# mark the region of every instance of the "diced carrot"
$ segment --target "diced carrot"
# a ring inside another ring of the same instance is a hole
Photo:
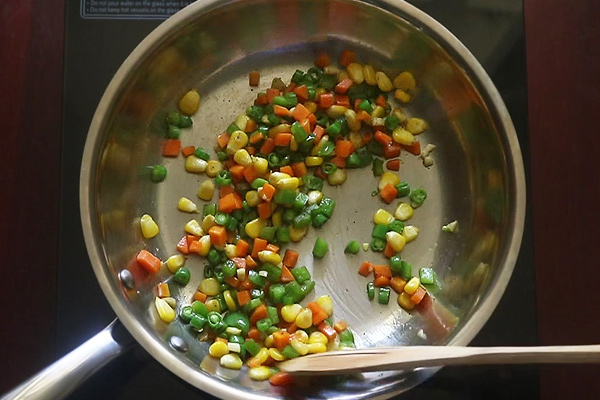
[[[263,365],[262,361],[255,357],[250,357],[246,363],[249,368],[254,368]],[[260,340],[260,335],[259,338]]]
[[[262,202],[257,205],[257,209],[259,218],[264,219],[268,219],[271,215],[271,207],[269,202]]]
[[[136,261],[148,272],[153,274],[159,271],[162,264],[161,260],[155,256],[151,253],[144,249],[139,252],[136,257]]]
[[[381,147],[383,147],[384,157],[387,159],[394,158],[399,156],[401,151],[401,145],[395,142],[392,142],[388,144]]]
[[[198,253],[199,250],[201,250],[202,246],[199,240],[195,240],[190,243],[189,246],[189,252],[192,253]]]
[[[294,276],[293,276],[288,268],[284,265],[283,265],[281,269],[282,269],[282,273],[280,279],[281,282],[283,283],[287,283],[295,280]]]
[[[254,241],[252,252],[252,257],[256,259],[257,257],[258,259],[258,253],[266,249],[266,248],[268,244],[267,240],[260,238],[255,238]]]
[[[196,291],[193,296],[194,300],[196,300],[204,303],[206,301],[207,297],[207,295],[199,291]]]
[[[386,166],[388,170],[399,171],[400,167],[400,160],[398,159],[393,159],[395,160],[391,160],[387,161]]]
[[[340,333],[346,330],[347,328],[347,324],[344,320],[340,320],[334,324],[334,328],[336,331],[336,332]]]
[[[389,243],[386,243],[383,254],[384,254],[385,257],[389,258],[393,257],[396,253],[396,252]]]
[[[337,335],[337,333],[333,327],[324,322],[320,324],[319,323],[318,329],[326,336],[329,341],[331,341],[335,339]]]
[[[354,107],[355,112],[358,112],[360,110],[359,106],[362,101],[362,99],[358,98],[356,98],[354,102],[353,109]]]
[[[217,342],[222,342],[227,344],[228,342],[228,340],[222,337],[216,337],[214,340]]]
[[[243,207],[241,198],[237,192],[233,192],[235,193],[230,193],[226,195],[220,199],[218,205],[219,211],[226,213],[230,213],[234,211]]]
[[[185,255],[189,254],[189,249],[187,241],[187,239],[184,235],[177,244],[177,246],[176,246],[178,251]]]
[[[246,269],[254,269],[258,267],[258,265],[254,259],[251,255],[247,255],[245,258],[246,262]]]
[[[284,117],[288,117],[290,116],[290,112],[289,109],[279,105],[274,105],[273,107],[273,111],[276,116]]]
[[[243,130],[247,133],[250,133],[255,131],[257,127],[257,125],[255,121],[251,119],[249,119],[246,124],[246,126]]]
[[[223,162],[223,167],[228,170],[233,166],[236,165],[235,161],[232,159],[230,158]]]
[[[376,131],[374,135],[374,139],[382,145],[385,146],[392,142],[392,138],[388,135],[380,131]]]
[[[296,265],[299,255],[300,254],[296,251],[289,249],[287,249],[284,256],[283,261],[283,265],[292,268]]]
[[[261,340],[260,333],[256,327],[253,327],[249,329],[247,336],[248,339],[251,339],[257,342],[260,342]]]
[[[306,164],[302,161],[298,161],[300,162],[293,163],[291,166],[292,172],[293,170],[293,175],[299,178],[307,174],[307,169]]]
[[[355,61],[355,53],[352,51],[348,50],[344,50],[341,54],[339,60],[339,64],[345,67],[346,67]]]
[[[277,349],[281,351],[282,350],[289,344],[291,336],[287,331],[278,331],[273,333],[274,344]]]
[[[398,191],[395,186],[392,185],[388,183],[379,193],[380,197],[387,203],[389,204],[396,199],[396,197],[398,193]]]
[[[186,235],[186,239],[188,247],[188,249],[192,242],[197,240],[197,237],[193,235],[188,235],[190,234]]]
[[[249,140],[250,144],[257,144],[261,142],[264,138],[263,132],[257,131],[250,135]]]
[[[231,173],[233,179],[235,180],[242,181],[244,178],[244,173],[245,167],[242,165],[237,164],[229,168],[229,172]]]
[[[180,151],[181,143],[181,141],[177,139],[169,139],[164,143],[163,150],[163,156],[166,157],[177,157]]]
[[[378,276],[374,281],[374,286],[379,287],[384,287],[389,286],[390,280],[391,279],[384,276]]]
[[[209,233],[211,241],[212,244],[218,247],[223,247],[226,243],[226,228],[222,226],[216,225],[209,229]]]
[[[245,269],[246,267],[246,262],[245,258],[241,257],[234,257],[230,260],[232,260],[238,269],[241,269],[239,268]]]
[[[275,146],[289,146],[290,143],[292,138],[292,134],[290,133],[279,133],[274,137]]]
[[[346,159],[338,156],[336,156],[331,159],[331,162],[339,168],[344,169],[342,168],[346,168]]]
[[[238,290],[247,290],[249,291],[253,289],[254,287],[254,286],[250,280],[246,279],[246,280],[240,282],[238,288]]]
[[[238,287],[240,282],[237,278],[238,277],[225,277],[225,283],[235,288],[237,288]]]
[[[376,104],[379,106],[384,107],[386,106],[386,100],[384,96],[380,94],[377,98],[376,100]]]
[[[327,312],[325,312],[321,306],[316,302],[308,302],[307,306],[312,312],[312,317],[313,325],[317,326],[318,325],[326,319],[328,318]]]
[[[314,172],[314,176],[315,176],[323,180],[326,180],[327,178],[327,176],[323,171],[321,167],[317,167],[315,171]],[[332,161],[333,163],[333,160]]]
[[[292,322],[286,329],[287,332],[291,334],[292,334],[297,331],[298,327],[295,322]]]
[[[256,71],[251,71],[249,74],[249,85],[252,86],[258,86],[260,82],[260,72]]]
[[[268,88],[266,92],[267,98],[269,104],[272,104],[273,102],[274,97],[278,96],[280,95],[280,91],[278,89],[272,88]]]
[[[331,107],[334,103],[334,98],[332,93],[324,93],[319,96],[319,105],[320,107],[325,109]]]
[[[350,100],[348,96],[347,95],[337,94],[336,97],[336,104],[347,108],[350,108]]]
[[[229,139],[229,134],[225,131],[218,135],[217,140],[217,142],[220,148],[224,148],[227,146]]]
[[[306,85],[301,85],[296,87],[293,91],[297,96],[298,100],[302,102],[308,101],[309,94],[308,93],[308,89]],[[297,104],[300,105],[302,104]]]
[[[159,298],[170,297],[171,293],[170,294],[170,289],[167,283],[166,282],[162,282],[157,285],[157,295]]]
[[[363,145],[365,145],[371,142],[373,136],[371,132],[366,132],[363,136],[362,141]]]
[[[293,381],[293,376],[290,374],[286,372],[278,372],[274,374],[269,378],[269,380],[270,384],[274,386],[284,386],[292,383]]]
[[[259,176],[254,167],[252,164],[244,168],[244,177],[248,183],[252,183],[255,179],[259,177]]]
[[[314,127],[313,134],[314,136],[315,134],[315,145],[318,144],[318,143],[324,134],[325,133],[325,129],[322,126],[318,125]]]
[[[415,143],[411,146],[405,146],[403,145],[402,147],[411,153],[415,155],[420,155],[421,153],[421,148],[420,143],[419,141],[415,141]]]
[[[300,103],[294,107],[293,116],[296,121],[301,122],[308,118],[309,114],[311,114],[309,110],[303,105]]]
[[[425,289],[419,286],[415,292],[410,298],[410,299],[414,304],[418,304],[422,301],[425,296],[426,292],[427,293]]]
[[[335,144],[335,152],[336,156],[346,159],[351,154],[354,152],[355,148],[351,141],[347,140],[337,140]]]
[[[234,193],[235,191],[234,187],[230,185],[224,185],[226,186],[222,186],[219,190],[219,198],[222,198],[229,194]]]
[[[261,198],[266,201],[270,201],[273,197],[276,191],[275,187],[268,183],[267,183],[263,185],[261,193]]]
[[[398,294],[402,293],[403,289],[407,282],[402,278],[397,276],[395,276],[390,279],[390,285],[393,290]]]
[[[284,93],[288,93],[293,92],[293,91],[297,85],[295,83],[291,83],[284,89]]]
[[[382,276],[388,278],[389,280],[392,276],[392,272],[390,267],[386,265],[374,265],[373,268],[375,278]]]
[[[238,304],[240,307],[243,306],[249,302],[251,298],[250,293],[249,291],[245,290],[241,291],[238,291],[237,294],[237,298]]]
[[[305,132],[310,133],[311,131],[311,125],[310,120],[308,117],[301,121],[300,120],[300,124],[302,128],[303,128]],[[309,114],[309,117],[313,115],[311,114]]]
[[[353,84],[352,80],[348,78],[346,78],[341,81],[335,86],[335,93],[340,94],[346,94],[350,88]]]
[[[254,325],[258,321],[267,317],[267,308],[264,304],[260,304],[252,313],[250,317],[250,323]]]
[[[306,132],[311,132],[315,128],[317,120],[316,116],[312,113],[308,115],[307,119],[309,124],[309,128],[311,128]]]
[[[249,243],[243,239],[238,239],[236,246],[236,253],[237,257],[245,257],[248,253],[249,247]]]
[[[356,115],[357,120],[362,121],[370,120],[371,118],[370,114],[363,110],[359,110],[361,111],[357,111],[357,117]]]
[[[271,243],[270,243],[266,246],[265,250],[271,251],[277,253],[279,253],[279,247]]]
[[[195,147],[193,146],[186,146],[181,149],[181,152],[184,157],[188,157],[188,156],[193,154],[195,150]]]
[[[285,173],[291,176],[294,176],[294,173],[292,167],[288,165],[287,165],[280,168],[280,172]]]
[[[258,95],[254,102],[254,105],[263,106],[268,105],[269,103],[267,95],[263,93],[262,93]]]
[[[330,65],[331,61],[329,55],[326,53],[320,53],[315,60],[315,66],[322,69],[326,66]]]

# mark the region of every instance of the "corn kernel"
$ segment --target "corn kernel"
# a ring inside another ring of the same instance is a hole
[[[308,230],[308,227],[300,228],[294,228],[291,224],[289,227],[290,238],[292,242],[298,242],[302,240],[302,239],[306,234]]]
[[[153,219],[149,214],[144,214],[140,219],[140,227],[144,238],[149,239],[155,237],[159,232],[159,227]]]
[[[244,281],[247,279],[246,270],[245,268],[240,268],[236,270],[236,275],[239,281]]]
[[[262,347],[259,351],[255,357],[261,364],[267,361],[269,356],[267,347]]]
[[[395,252],[399,252],[402,251],[406,243],[406,238],[399,233],[394,231],[390,231],[386,233],[386,240],[387,242]]]
[[[377,84],[376,76],[376,72],[373,66],[367,64],[363,67],[363,71],[364,81],[369,85],[373,86]]]
[[[204,232],[208,232],[210,228],[216,225],[214,216],[212,215],[206,215],[208,216],[204,217],[202,222],[201,227]]]
[[[256,190],[251,190],[246,193],[245,198],[247,203],[249,207],[255,207],[257,206],[259,202],[259,198],[258,193]]]
[[[312,167],[321,165],[323,163],[323,159],[322,157],[312,156],[307,156],[305,159],[305,163],[307,166],[308,167]]]
[[[200,97],[196,89],[192,89],[185,94],[180,100],[178,106],[182,113],[190,116],[196,113],[199,107],[200,101]]]
[[[230,352],[235,353],[240,353],[241,351],[241,347],[239,343],[228,342],[227,345]],[[238,336],[241,331],[242,330],[239,330]]]
[[[215,186],[212,180],[208,179],[207,179],[200,185],[197,192],[197,196],[202,200],[206,201],[210,201],[213,198]]]
[[[185,265],[185,259],[182,254],[177,254],[169,257],[166,262],[166,265],[168,269],[171,273],[175,273],[178,270]]]
[[[294,190],[298,188],[299,184],[299,179],[296,177],[289,177],[291,178],[280,179],[275,185],[277,189],[285,190],[284,189],[290,190]]]
[[[417,135],[425,131],[428,127],[428,125],[426,121],[420,118],[410,118],[406,126],[406,130],[413,134],[413,135]]]
[[[404,91],[400,89],[397,89],[394,94],[395,99],[403,103],[407,103],[410,101],[411,97],[409,94]]]
[[[223,293],[223,297],[228,308],[232,312],[237,310],[237,305],[230,291],[226,289]]]
[[[263,251],[258,252],[259,260],[264,263],[266,262],[271,264],[278,265],[282,260],[281,256],[279,254],[272,251],[267,250],[263,250]]]
[[[213,312],[211,311],[217,312],[221,312],[221,307],[219,301],[216,299],[213,299],[206,301],[205,305],[206,305],[208,312]]]
[[[282,225],[282,217],[281,212],[277,211],[278,212],[274,212],[271,216],[271,220],[272,224],[274,227],[278,227]]]
[[[408,281],[404,287],[404,292],[408,294],[409,295],[413,295],[417,290],[420,284],[420,281],[418,277],[413,277]]]
[[[395,116],[399,119],[400,123],[404,123],[408,118],[401,108],[397,107],[399,108],[394,108],[392,112],[394,116]]]
[[[291,125],[286,123],[282,124],[280,124],[276,126],[269,129],[269,136],[273,136],[279,133],[286,133],[291,132]]]
[[[409,71],[404,71],[399,74],[394,80],[394,86],[396,89],[400,89],[404,91],[413,90],[416,86],[416,82],[414,76]]]
[[[395,187],[397,185],[400,183],[400,178],[394,173],[390,171],[386,171],[381,175],[380,180],[378,184],[378,188],[380,191],[389,184]]]
[[[203,235],[199,240],[200,244],[200,248],[198,249],[197,253],[202,256],[206,256],[210,250],[211,246],[211,242],[210,237],[209,235]]]
[[[268,169],[268,160],[264,158],[260,157],[252,157],[252,163],[256,172],[258,175],[262,175],[266,173]]]
[[[268,335],[264,340],[264,345],[268,348],[274,347],[274,338],[272,334],[270,335]]]
[[[281,315],[282,317],[285,321],[290,323],[295,321],[298,315],[302,309],[302,306],[299,304],[292,304],[290,305],[286,305],[282,307],[281,311]]]
[[[295,138],[295,137],[292,136],[289,147],[290,147],[290,150],[294,152],[297,151],[298,151],[299,145],[298,147],[298,143]]]
[[[352,63],[347,67],[347,71],[350,78],[356,85],[363,83],[364,80],[363,67],[361,64],[356,63]]]
[[[402,145],[408,146],[412,146],[415,142],[415,139],[413,135],[409,132],[401,127],[399,127],[394,130],[392,135],[394,141]]]
[[[236,245],[232,244],[226,244],[224,249],[225,253],[225,254],[229,260],[230,259],[237,257],[237,250]]]
[[[373,119],[378,118],[384,118],[385,116],[385,108],[378,105],[374,107],[371,113],[371,116]],[[376,125],[378,124],[373,124]]]
[[[300,311],[297,316],[295,320],[296,325],[300,328],[302,329],[306,329],[312,326],[312,312],[309,308],[305,308]]]
[[[226,328],[225,332],[230,335],[241,335],[242,331],[241,329],[234,327],[232,327],[230,326]]]
[[[207,162],[206,175],[212,178],[216,177],[216,176],[223,168],[223,166],[221,162],[217,160],[210,160]]]
[[[271,375],[271,371],[269,367],[264,366],[260,366],[258,367],[250,368],[248,374],[248,375],[252,380],[259,381],[263,381],[269,379]]]
[[[349,128],[353,133],[359,131],[361,127],[361,121],[357,119],[357,116],[355,111],[351,109],[347,109],[344,114],[344,116],[347,122]]]
[[[227,145],[226,150],[228,154],[233,155],[237,151],[243,148],[247,145],[248,141],[248,137],[246,133],[240,130],[237,130],[232,133],[230,137]]]
[[[245,131],[246,129],[246,127],[250,119],[247,115],[243,114],[240,114],[235,120],[235,124],[240,130]]]
[[[303,343],[298,340],[291,340],[290,344],[299,354],[301,356],[308,354],[309,349],[307,344]]]
[[[345,169],[342,169],[338,168],[332,173],[328,175],[327,176],[327,180],[330,185],[335,186],[343,184],[346,180],[347,178],[347,174]]]
[[[282,180],[291,178],[291,176],[285,173],[279,172],[272,172],[269,176],[269,183],[274,186],[275,186]]]
[[[349,139],[353,146],[357,149],[363,146],[362,140],[362,136],[360,133],[356,132],[350,132],[349,137]]]
[[[333,105],[326,110],[327,115],[331,118],[338,118],[343,116],[347,109],[346,107],[338,105]]]
[[[200,225],[197,220],[193,219],[192,219],[185,224],[184,229],[186,232],[196,236],[199,237],[204,235],[204,233]]]
[[[376,71],[375,78],[378,86],[381,91],[385,92],[389,92],[393,90],[393,85],[390,79],[386,73],[381,71],[377,72]]]
[[[316,113],[318,107],[316,103],[311,101],[306,101],[308,102],[303,103],[304,107],[311,113]]]
[[[202,173],[206,171],[208,163],[204,160],[193,155],[188,155],[190,156],[186,157],[185,164],[185,169],[187,172],[194,173]]]
[[[311,151],[311,156],[318,156],[318,153],[329,140],[329,136],[328,135],[324,135],[319,142],[315,145]]]
[[[337,75],[341,72],[339,68],[335,66],[331,65],[329,65],[324,67],[323,72],[328,75]],[[325,92],[325,89],[321,88],[319,88],[316,90],[318,91],[321,89],[323,90],[321,91]],[[319,94],[323,94],[321,93],[316,93]]]
[[[234,353],[224,354],[220,359],[220,365],[226,368],[237,370],[241,369],[243,363],[241,359],[238,354]]]
[[[395,212],[395,218],[401,221],[405,221],[409,219],[413,216],[414,212],[414,211],[413,207],[406,203],[400,203],[397,208]]]
[[[191,213],[195,213],[198,212],[198,208],[197,208],[196,204],[189,199],[185,197],[181,197],[178,202],[178,206],[177,206],[180,211]]]
[[[175,309],[177,305],[177,301],[175,298],[171,297],[166,297],[162,298],[171,308]]]
[[[317,190],[313,190],[308,193],[308,204],[312,205],[313,204],[319,204],[323,196],[322,192],[321,192]]]
[[[340,71],[338,74],[338,82],[340,82],[345,79],[349,78],[349,76],[347,72],[345,71]]]
[[[323,333],[319,331],[314,331],[309,337],[309,344],[316,344],[318,343],[327,345],[328,341],[327,337]]]
[[[220,291],[220,285],[218,281],[214,278],[206,278],[201,281],[201,282],[199,286],[199,290],[203,293],[209,296],[213,296],[217,295]]]
[[[327,347],[326,344],[320,343],[310,343],[307,345],[308,349],[308,353],[310,354],[326,352],[327,351]]]
[[[399,306],[406,310],[410,310],[414,308],[415,304],[410,300],[411,295],[408,294],[404,292],[402,292],[398,297],[397,302]]]
[[[328,317],[332,315],[333,311],[333,303],[331,297],[328,295],[321,295],[317,300],[317,302],[322,309],[326,312]]]
[[[226,343],[221,341],[216,341],[210,345],[209,350],[209,354],[214,357],[219,358],[229,353],[229,351],[228,347]]]
[[[416,239],[419,233],[419,229],[414,226],[410,225],[404,227],[402,235],[405,237],[407,243],[412,241]]]
[[[235,162],[243,166],[248,166],[253,163],[250,154],[244,149],[240,149],[235,152],[233,158]]]
[[[248,222],[245,226],[245,232],[247,233],[249,237],[253,238],[253,239],[258,237],[262,228],[266,227],[266,221],[258,218]]]
[[[269,352],[269,356],[275,360],[276,361],[281,361],[285,360],[285,356],[276,348],[271,348],[267,351]]]
[[[309,337],[305,330],[297,329],[292,336],[292,340],[293,339],[300,341],[302,343],[308,343],[309,339]]]
[[[164,299],[156,297],[155,302],[155,306],[159,316],[162,321],[169,323],[174,320],[176,315],[174,310]]]
[[[373,219],[374,224],[384,224],[386,225],[392,222],[393,222],[394,218],[389,212],[383,209],[380,209],[375,212]]]

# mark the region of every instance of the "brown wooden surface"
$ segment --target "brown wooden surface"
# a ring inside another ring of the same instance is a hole
[[[2,308],[2,332],[0,340],[0,355],[2,374],[0,381],[0,394],[54,360],[55,354],[55,296],[58,250],[57,246],[60,154],[64,0],[2,0],[0,7],[0,120],[2,124],[0,167],[0,247],[2,258],[0,273]]]
[[[600,343],[600,269],[598,261],[600,230],[600,165],[600,141],[597,136],[597,119],[600,109],[600,2],[593,0],[524,0],[525,7],[531,151],[535,265],[536,269],[538,308],[538,328],[541,344],[585,344]],[[600,367],[553,366],[543,368],[541,375],[541,395],[542,399],[600,398]]]

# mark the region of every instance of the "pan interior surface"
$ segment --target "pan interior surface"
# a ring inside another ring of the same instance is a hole
[[[369,374],[333,380],[328,378],[293,387],[293,392],[250,380],[246,372],[223,369],[208,354],[208,342],[202,342],[178,319],[169,325],[161,322],[154,308],[155,286],[172,276],[164,269],[155,276],[146,276],[133,261],[137,252],[145,248],[163,260],[176,253],[175,245],[183,235],[183,225],[192,218],[202,218],[177,211],[177,201],[182,195],[204,205],[196,195],[199,184],[208,177],[185,172],[182,157],[171,159],[161,157],[166,113],[176,109],[178,99],[190,88],[198,88],[202,101],[192,127],[183,131],[181,143],[213,150],[217,136],[278,76],[287,82],[295,69],[307,69],[320,51],[326,51],[335,59],[343,49],[355,50],[360,63],[369,63],[393,76],[407,69],[415,75],[419,92],[406,108],[409,115],[426,119],[430,128],[418,137],[422,145],[435,144],[434,166],[426,169],[419,158],[403,151],[400,177],[415,187],[425,187],[429,197],[410,222],[421,229],[419,238],[402,252],[402,258],[412,263],[415,275],[420,267],[434,267],[443,285],[436,300],[459,318],[456,326],[445,335],[424,337],[416,334],[425,327],[422,318],[408,314],[395,304],[395,294],[387,307],[369,301],[364,290],[367,280],[355,272],[362,261],[385,263],[383,256],[370,251],[348,256],[343,253],[347,241],[370,242],[373,212],[382,207],[393,213],[397,201],[388,206],[370,194],[378,185],[369,168],[349,171],[347,182],[337,188],[326,185],[323,192],[338,201],[332,219],[321,229],[311,228],[302,242],[288,246],[300,252],[299,265],[306,265],[317,282],[314,295],[331,294],[336,319],[345,319],[354,332],[358,347],[422,344],[467,344],[489,317],[510,276],[520,244],[524,206],[524,187],[521,156],[512,125],[502,102],[482,69],[456,39],[432,20],[406,3],[306,0],[241,2],[202,0],[170,18],[140,44],[116,74],[98,108],[88,136],[82,167],[82,220],[90,258],[105,295],[129,331],[158,360],[188,382],[212,394],[229,398],[285,397],[338,398],[386,397],[414,386],[431,374],[432,370]],[[177,310],[188,304],[203,275],[204,258],[189,256],[186,263],[193,276],[187,287],[170,284],[172,296],[178,300]],[[150,213],[162,230],[154,239],[144,240],[139,229],[139,216]],[[329,241],[330,251],[323,260],[314,260],[311,251],[317,235]],[[150,181],[147,166],[162,164],[168,169],[167,180],[158,184]],[[124,269],[130,269],[136,282],[133,291],[123,287],[117,276]],[[176,352],[168,343],[173,334],[184,339],[189,351]],[[248,71],[261,71],[260,87],[252,89],[248,84]],[[459,221],[458,233],[442,233],[441,226],[455,220]]]

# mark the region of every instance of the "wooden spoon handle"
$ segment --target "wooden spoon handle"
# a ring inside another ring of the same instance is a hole
[[[316,354],[304,357],[300,357],[281,363],[280,368],[285,371],[301,374],[330,374],[375,371],[409,369],[420,367],[428,367],[458,365],[498,364],[550,363],[554,364],[575,363],[600,363],[600,345],[583,345],[579,346],[514,347],[470,347],[448,346],[412,346],[348,350]]]

